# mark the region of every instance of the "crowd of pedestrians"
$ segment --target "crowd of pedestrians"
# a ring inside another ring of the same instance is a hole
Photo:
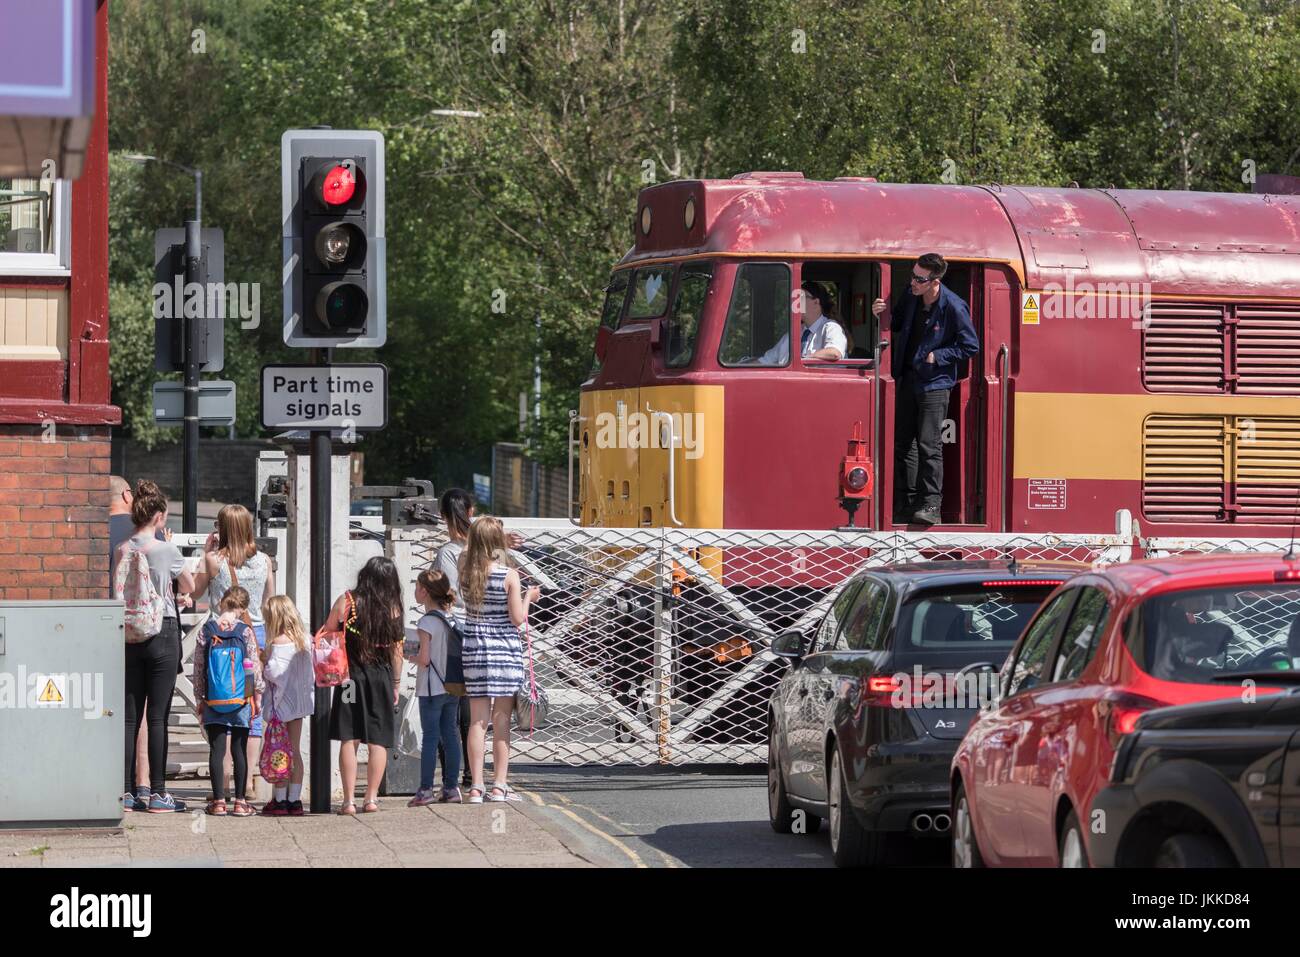
[[[421,612],[413,641],[407,642],[401,582],[395,563],[384,557],[371,558],[359,571],[355,585],[336,598],[316,639],[312,638],[291,599],[275,593],[274,563],[257,547],[251,514],[242,505],[223,506],[193,571],[167,531],[168,500],[156,483],[143,479],[133,488],[114,475],[110,513],[112,595],[125,603],[126,707],[124,810],[163,813],[187,809],[166,787],[168,724],[177,675],[184,670],[180,612],[205,597],[210,614],[196,637],[192,681],[199,719],[209,748],[210,815],[244,817],[258,813],[251,802],[253,774],[258,767],[273,785],[273,797],[260,811],[267,816],[303,815],[302,722],[313,714],[318,683],[316,640],[337,634],[346,653],[347,679],[319,683],[334,686],[328,724],[330,738],[339,741],[339,769],[345,795],[338,814],[375,813],[379,787],[396,737],[401,681],[407,662],[417,666],[416,693],[422,738],[420,785],[409,805],[519,800],[509,785],[510,724],[525,672],[521,631],[540,589],[526,588],[508,556],[523,540],[507,534],[498,518],[475,516],[472,498],[460,488],[446,491],[439,504],[449,540],[415,583],[414,595]],[[367,775],[359,808],[356,799],[358,748],[367,745]],[[492,782],[484,781],[488,728],[492,731]],[[434,788],[439,762],[442,787]]]

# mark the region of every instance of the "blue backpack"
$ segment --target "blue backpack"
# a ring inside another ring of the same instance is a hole
[[[246,650],[245,639],[242,633],[245,625],[238,621],[230,631],[222,631],[215,621],[209,621],[204,627],[209,639],[206,663],[206,679],[207,683],[205,703],[215,713],[228,714],[240,711],[249,700],[245,667]]]

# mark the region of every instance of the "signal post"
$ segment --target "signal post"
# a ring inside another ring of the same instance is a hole
[[[381,365],[333,366],[334,348],[378,348],[386,342],[384,185],[384,139],[377,131],[341,131],[319,128],[285,131],[282,137],[282,221],[284,340],[288,346],[310,349],[311,365],[324,368],[310,375],[300,366],[266,366],[262,378],[262,422],[269,429],[307,429],[310,434],[311,627],[314,634],[327,621],[331,603],[329,549],[332,433],[338,431],[347,442],[359,431],[384,427],[387,416],[387,370]],[[331,800],[329,719],[333,690],[318,687],[311,725],[310,800],[312,813],[329,813]],[[339,382],[360,382],[360,390],[350,390],[346,404],[330,401],[335,368],[340,371]],[[358,370],[356,379],[343,373],[344,369]]]

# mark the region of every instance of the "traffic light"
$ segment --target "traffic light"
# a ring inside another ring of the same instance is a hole
[[[282,137],[282,170],[284,341],[289,346],[315,347],[374,348],[384,345],[386,334],[384,207],[384,140],[378,131],[286,130]]]
[[[153,289],[153,312],[155,323],[155,370],[162,372],[185,371],[182,330],[186,307],[195,308],[193,297],[187,293],[185,281],[185,228],[164,228],[155,231],[155,283]],[[200,230],[201,255],[197,280],[199,288],[194,294],[201,305],[203,320],[198,325],[195,352],[202,372],[221,372],[224,364],[224,322],[227,312],[224,285],[224,239],[222,229],[207,227]]]

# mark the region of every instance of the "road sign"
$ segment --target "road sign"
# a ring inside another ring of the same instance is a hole
[[[238,298],[228,304],[228,290],[224,283],[224,237],[221,228],[201,228],[200,233],[201,256],[197,288],[187,288],[184,277],[185,228],[164,228],[155,231],[155,282],[153,290],[153,310],[155,325],[155,370],[160,372],[183,371],[182,330],[187,304],[190,309],[201,308],[203,317],[196,346],[202,373],[222,372],[224,360],[224,318],[237,316]]]
[[[381,364],[333,364],[326,366],[298,365],[267,365],[262,370],[261,406],[263,427],[270,429],[309,429],[378,430],[386,427],[388,414],[387,368]]]
[[[228,426],[234,424],[236,407],[236,385],[232,380],[208,380],[200,383],[198,398],[199,426]],[[184,425],[184,383],[175,381],[159,381],[153,385],[153,404],[155,423],[161,426]]]

